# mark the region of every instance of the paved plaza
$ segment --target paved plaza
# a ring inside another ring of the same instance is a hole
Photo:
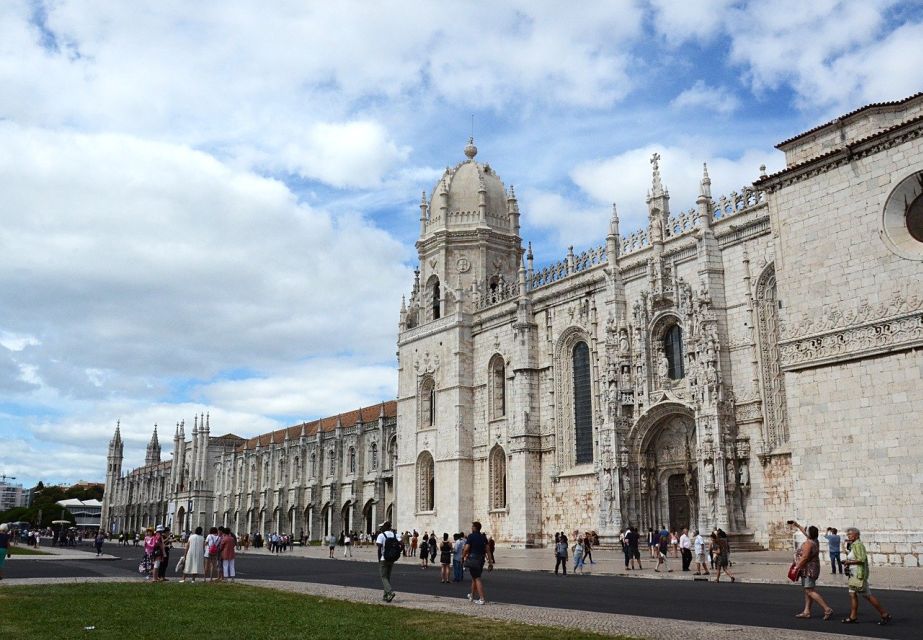
[[[894,638],[913,638],[915,631],[913,620],[919,591],[923,590],[923,571],[894,567],[876,567],[872,577],[880,595],[895,613],[896,622],[891,628],[874,625],[871,609],[860,609],[861,625],[843,625],[819,620],[797,621],[789,616],[800,606],[800,587],[787,581],[788,554],[777,552],[736,553],[733,570],[741,584],[693,584],[693,577],[680,571],[679,559],[671,560],[672,573],[655,573],[651,562],[641,571],[624,573],[621,553],[596,549],[590,576],[551,577],[548,549],[498,549],[498,570],[487,576],[488,597],[495,596],[489,607],[471,607],[464,599],[464,585],[439,585],[437,569],[418,569],[419,559],[407,557],[397,563],[395,584],[399,594],[393,605],[533,624],[550,625],[645,638],[807,638],[822,632],[827,636]],[[337,560],[327,558],[327,547],[306,547],[279,554],[256,549],[239,555],[239,576],[244,584],[365,603],[380,603],[381,592],[377,584],[373,547],[353,549],[353,559],[343,559],[343,547],[337,547]],[[15,558],[7,567],[7,577],[1,585],[95,581],[139,581],[130,573],[141,549],[108,543],[101,558],[80,549],[45,549],[51,556]],[[845,582],[824,574],[819,582],[839,615],[846,607]],[[719,604],[723,611],[712,616],[705,608]],[[572,597],[585,592],[585,599]]]

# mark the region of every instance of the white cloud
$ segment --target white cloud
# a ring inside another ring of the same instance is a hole
[[[847,0],[819,0],[808,3],[797,0],[735,4],[724,0],[676,3],[665,0],[654,0],[656,28],[676,47],[691,41],[708,41],[724,37],[730,42],[730,52],[727,62],[741,67],[745,79],[756,93],[790,86],[795,93],[799,107],[835,112],[853,109],[865,102],[897,99],[918,91],[923,82],[923,72],[916,62],[923,58],[923,23],[911,19],[902,24],[893,24],[895,9],[909,9],[908,4],[893,0],[874,2],[854,2]]]
[[[611,157],[581,164],[572,171],[573,181],[594,200],[601,202],[617,202],[622,233],[628,233],[645,225],[647,218],[646,197],[651,187],[652,177],[650,159],[654,151],[661,155],[660,166],[663,184],[669,190],[671,211],[677,213],[694,208],[703,173],[703,162],[707,163],[712,186],[712,194],[715,199],[750,184],[759,177],[759,165],[766,164],[770,172],[781,167],[783,160],[776,152],[746,151],[738,158],[732,159],[713,154],[702,148],[648,145],[644,147],[630,150]],[[604,225],[597,233],[601,236],[605,233]]]
[[[16,355],[21,363],[35,365],[44,384],[67,386],[73,393],[92,392],[93,382],[110,373],[114,385],[129,385],[133,376],[149,377],[174,372],[205,379],[227,368],[272,366],[303,356],[349,350],[389,359],[400,297],[411,275],[400,263],[404,252],[394,238],[355,215],[338,218],[296,202],[291,192],[281,183],[227,168],[207,155],[178,146],[139,140],[128,136],[55,133],[0,124],[0,188],[7,198],[0,219],[5,250],[0,257],[0,268],[5,274],[0,290],[7,303],[3,329],[12,335],[36,335],[36,343]]]
[[[711,87],[702,80],[698,80],[689,88],[680,93],[671,103],[673,107],[680,110],[693,109],[699,109],[710,110],[723,115],[727,115],[737,110],[740,106],[740,99],[725,87]]]
[[[668,45],[677,46],[683,42],[691,40],[708,41],[718,36],[722,29],[722,18],[729,8],[734,4],[734,0],[685,0],[681,3],[674,0],[651,0],[654,16],[654,25],[657,31],[665,37]]]

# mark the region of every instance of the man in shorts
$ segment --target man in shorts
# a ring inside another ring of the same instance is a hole
[[[628,559],[630,559],[630,569],[635,570],[634,564],[636,559],[638,563],[638,570],[642,570],[641,557],[639,549],[639,545],[640,535],[635,527],[629,526],[625,536],[628,547]],[[626,568],[628,568],[628,564],[626,561]]]
[[[483,585],[482,576],[485,560],[491,569],[493,565],[493,558],[490,553],[487,537],[481,532],[482,524],[476,520],[472,524],[472,531],[468,536],[463,551],[463,565],[467,568],[472,579],[472,589],[468,597],[474,604],[483,605],[487,602]]]
[[[848,581],[848,588],[850,600],[850,613],[848,617],[843,619],[842,623],[858,623],[858,596],[861,595],[876,609],[880,616],[878,625],[885,625],[891,622],[892,618],[891,614],[885,610],[876,596],[872,595],[868,584],[869,572],[869,566],[866,549],[860,538],[860,532],[856,527],[851,527],[846,530],[846,535],[849,546],[849,552],[843,564],[850,569],[850,577]]]
[[[695,575],[709,575],[707,554],[705,541],[699,530],[696,530],[693,546],[696,564],[697,565]]]

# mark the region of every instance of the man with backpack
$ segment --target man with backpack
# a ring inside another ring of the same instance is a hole
[[[403,555],[404,551],[403,545],[393,530],[390,521],[385,521],[381,526],[379,535],[377,536],[376,543],[378,549],[379,569],[384,591],[383,600],[388,603],[395,597],[395,593],[392,589],[390,582],[391,575],[394,563]]]

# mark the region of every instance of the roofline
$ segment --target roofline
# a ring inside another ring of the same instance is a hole
[[[843,124],[845,120],[852,119],[865,112],[871,110],[891,110],[896,107],[900,107],[923,96],[923,92],[918,92],[900,100],[872,103],[861,107],[840,116],[823,124],[814,127],[795,136],[776,144],[775,148],[783,151],[794,142],[799,140],[805,137],[816,133],[826,128]]]

